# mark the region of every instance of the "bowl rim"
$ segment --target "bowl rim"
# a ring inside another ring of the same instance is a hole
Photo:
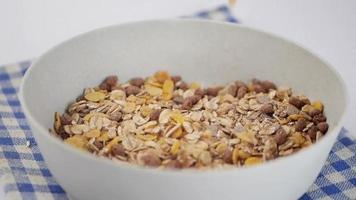
[[[240,172],[253,171],[277,165],[283,162],[288,162],[298,156],[302,156],[308,154],[308,152],[319,147],[333,136],[333,134],[338,134],[341,130],[348,112],[349,104],[350,100],[349,93],[344,80],[338,71],[330,63],[314,52],[297,42],[285,38],[276,34],[254,28],[247,25],[236,24],[227,22],[201,19],[173,18],[166,18],[160,19],[134,21],[111,25],[85,32],[65,40],[52,47],[36,59],[27,70],[20,85],[20,90],[18,95],[21,106],[28,122],[34,126],[39,130],[39,134],[43,135],[46,140],[49,140],[59,147],[64,151],[75,154],[80,157],[89,161],[102,163],[102,165],[109,165],[106,167],[115,167],[118,169],[122,169],[155,174],[180,174],[182,173],[194,175],[211,174],[222,174],[234,172]],[[209,169],[205,170],[193,169],[182,169],[178,170],[170,169],[160,169],[141,166],[121,161],[116,162],[107,158],[99,157],[87,152],[79,150],[65,143],[61,140],[53,135],[48,131],[48,127],[43,126],[31,113],[28,108],[24,94],[24,88],[27,81],[31,75],[32,70],[37,67],[39,62],[50,53],[54,52],[59,48],[67,44],[84,36],[99,32],[106,31],[110,29],[116,29],[125,26],[135,26],[147,23],[203,23],[234,27],[260,33],[267,36],[280,40],[291,45],[293,45],[316,58],[321,62],[334,74],[341,85],[342,91],[344,95],[344,100],[345,106],[340,118],[332,130],[331,128],[326,135],[322,137],[319,141],[310,146],[290,155],[271,160],[262,164],[246,167],[235,167],[219,169]]]

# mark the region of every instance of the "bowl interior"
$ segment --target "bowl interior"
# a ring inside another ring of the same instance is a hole
[[[203,21],[185,20],[167,20],[163,21],[138,22],[131,24],[115,26],[94,31],[74,38],[52,49],[38,60],[27,73],[22,88],[24,103],[32,117],[41,125],[47,129],[52,127],[54,111],[63,111],[68,103],[73,101],[84,89],[82,88],[97,85],[106,75],[117,74],[121,82],[136,76],[148,76],[158,70],[166,70],[174,74],[178,74],[188,81],[195,81],[203,83],[203,85],[222,84],[235,80],[247,81],[253,78],[265,79],[273,81],[280,85],[290,86],[298,93],[307,95],[313,100],[322,100],[325,104],[330,130],[336,126],[345,110],[346,103],[344,86],[338,75],[321,60],[297,45],[271,35],[236,25]]]

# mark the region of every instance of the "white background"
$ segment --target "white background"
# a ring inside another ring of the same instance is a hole
[[[41,0],[0,0],[0,65],[16,62],[36,57],[52,46],[66,39],[83,32],[96,28],[118,23],[129,21],[165,17],[173,17],[191,14],[198,10],[215,6],[227,2],[227,0],[136,0],[129,1],[119,0],[94,1],[86,0],[63,0],[59,1]],[[243,24],[276,33],[299,43],[316,53],[336,67],[346,81],[351,95],[351,107],[345,126],[356,136],[356,103],[356,77],[356,67],[356,10],[356,0],[237,0],[237,4],[233,11]],[[0,200],[2,195],[0,189]]]

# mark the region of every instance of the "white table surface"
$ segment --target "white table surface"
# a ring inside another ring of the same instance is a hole
[[[16,62],[36,57],[52,46],[66,39],[83,32],[96,28],[127,21],[186,15],[203,8],[207,8],[227,2],[227,0],[152,0],[148,1],[144,0],[127,1],[121,0],[94,1],[88,0],[67,0],[55,1],[39,0],[35,1],[17,0],[6,1],[0,0],[0,65]],[[244,24],[278,34],[297,42],[310,49],[336,67],[346,81],[350,94],[350,111],[346,120],[345,126],[356,136],[356,85],[356,78],[354,78],[356,71],[356,26],[356,0],[351,0],[237,0],[237,4],[233,11]],[[3,197],[0,189],[0,199]]]

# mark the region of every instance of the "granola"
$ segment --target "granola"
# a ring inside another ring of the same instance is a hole
[[[66,143],[93,154],[114,160],[127,162],[143,166],[163,168],[214,168],[248,166],[259,164],[274,159],[292,154],[314,143],[328,131],[323,103],[319,101],[313,102],[303,95],[295,96],[290,88],[278,87],[272,82],[254,79],[248,84],[237,80],[224,86],[215,86],[204,89],[199,83],[185,83],[180,76],[171,76],[168,72],[160,71],[151,76],[146,78],[134,78],[125,83],[119,83],[116,76],[108,76],[99,86],[85,89],[83,94],[70,104],[64,114],[55,113],[53,132]]]

